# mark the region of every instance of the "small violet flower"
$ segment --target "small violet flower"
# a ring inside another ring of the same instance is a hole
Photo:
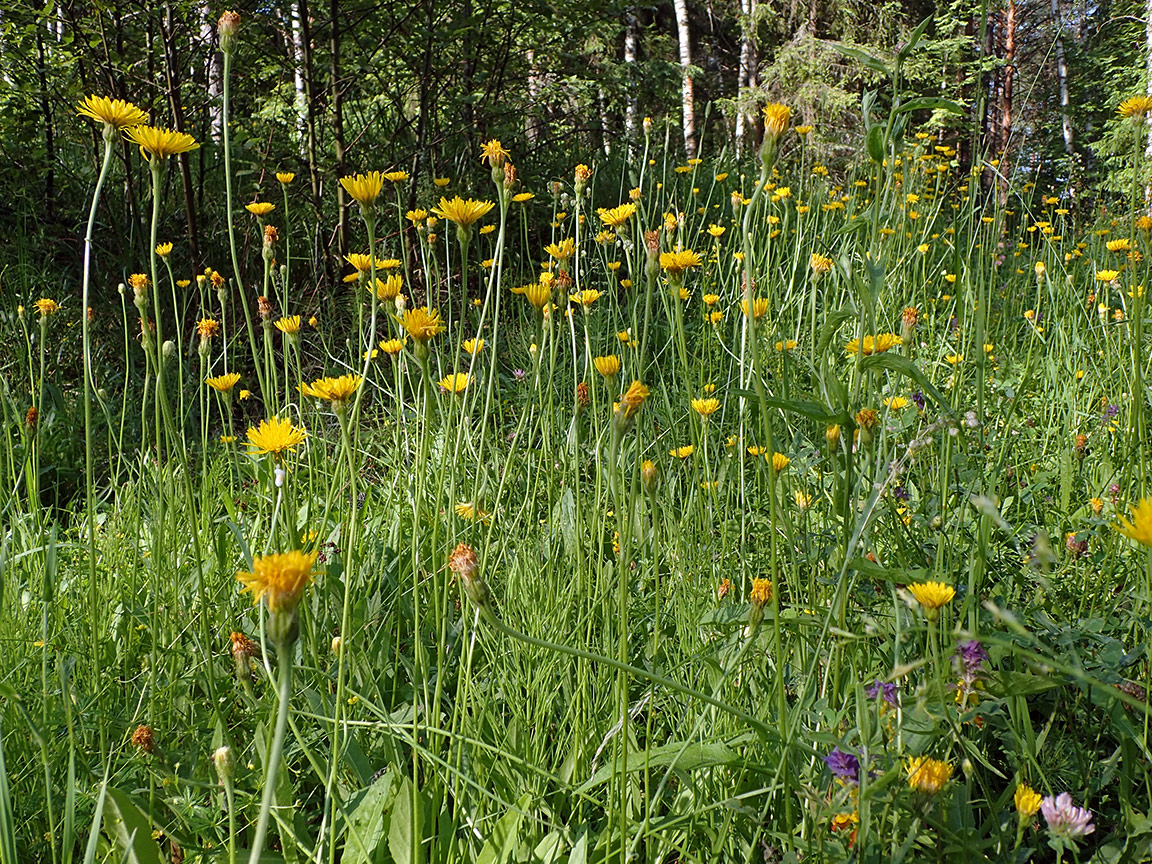
[[[826,756],[824,760],[832,774],[839,779],[848,782],[855,783],[859,782],[860,766],[858,758],[854,755],[841,750],[837,746]]]
[[[1069,794],[1065,792],[1056,797],[1048,796],[1042,800],[1040,809],[1047,823],[1048,830],[1054,837],[1072,839],[1088,835],[1095,831],[1095,827],[1092,823],[1092,811],[1074,805]]]

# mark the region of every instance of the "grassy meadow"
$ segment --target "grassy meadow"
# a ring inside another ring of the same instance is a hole
[[[884,109],[866,103],[859,156],[845,169],[820,165],[785,105],[767,104],[760,152],[681,160],[656,122],[625,162],[576,165],[562,177],[520,176],[513,142],[487,141],[458,176],[427,178],[419,210],[406,209],[387,153],[341,181],[355,217],[340,290],[317,295],[300,256],[311,218],[293,165],[270,166],[258,201],[214,200],[231,254],[206,273],[190,273],[180,243],[158,229],[180,214],[161,189],[178,153],[217,145],[151,126],[134,106],[90,97],[73,120],[104,134],[83,270],[64,285],[24,283],[19,307],[2,309],[0,616],[0,862],[437,862],[1144,861],[1152,855],[1149,707],[1152,521],[1146,292],[1152,243],[1143,187],[1098,200],[1001,174],[992,154],[961,167],[958,136],[924,125],[929,105],[896,94]],[[125,135],[152,171],[137,206],[151,215],[150,249],[112,303],[91,305],[88,261],[115,226],[102,223],[97,200],[118,169],[110,155]],[[1120,103],[1138,178],[1151,98]]]

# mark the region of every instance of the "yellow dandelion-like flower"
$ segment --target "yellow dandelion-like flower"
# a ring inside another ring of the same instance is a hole
[[[629,202],[620,205],[614,208],[600,208],[597,212],[603,224],[611,228],[618,229],[626,223],[635,213],[637,208],[634,203]]]
[[[771,461],[774,472],[779,473],[786,469],[790,463],[790,458],[783,454],[778,452],[774,452],[771,458]]]
[[[80,115],[96,120],[116,129],[123,129],[146,124],[148,119],[148,114],[133,104],[120,99],[113,99],[91,95],[78,104],[77,110]]]
[[[409,178],[409,174],[405,171],[399,170],[387,172],[383,175],[384,179],[393,183],[399,183],[407,181]]]
[[[707,418],[716,412],[720,407],[720,400],[715,397],[709,397],[707,398],[695,398],[691,400],[691,406],[694,411],[703,418]]]
[[[287,335],[297,335],[301,326],[301,316],[296,315],[279,318],[274,324],[276,328]]]
[[[902,336],[892,333],[883,333],[875,336],[867,335],[863,338],[863,345],[860,340],[855,338],[846,343],[844,350],[847,355],[862,355],[867,356],[886,352],[892,348],[903,344]]]
[[[467,387],[470,381],[470,377],[465,373],[454,373],[446,376],[439,380],[439,385],[444,392],[459,395],[463,394]]]
[[[306,382],[300,385],[300,391],[305,395],[324,400],[336,405],[344,403],[359,389],[363,382],[363,378],[359,375],[353,374],[346,374],[338,377],[325,377],[310,383]]]
[[[770,308],[770,301],[766,298],[759,298],[754,298],[752,310],[754,319],[759,319],[765,316]],[[744,315],[748,316],[748,308],[747,299],[741,301],[740,307]]]
[[[286,186],[292,183],[295,177],[295,172],[276,172],[275,176],[278,182]]]
[[[390,339],[379,342],[379,349],[390,355],[397,355],[405,346],[405,342],[398,339]]]
[[[773,585],[771,579],[753,578],[749,598],[752,603],[757,606],[762,607],[771,600],[773,591]]]
[[[474,522],[482,522],[486,523],[490,521],[491,514],[478,507],[474,502],[462,502],[454,505],[454,510],[457,515],[464,519]]]
[[[1122,238],[1120,239],[1110,240],[1106,242],[1106,248],[1111,252],[1130,251],[1131,247],[1129,238]]]
[[[549,284],[536,282],[525,286],[522,292],[526,299],[538,310],[543,308],[549,301],[551,297],[551,288]]]
[[[1112,282],[1116,280],[1119,275],[1119,271],[1108,269],[1096,271],[1095,276],[1096,281],[1103,282]]]
[[[1014,804],[1020,818],[1024,820],[1029,820],[1039,811],[1042,801],[1042,796],[1025,783],[1019,783],[1014,794]]]
[[[593,364],[599,374],[608,379],[612,379],[619,373],[621,366],[621,362],[619,356],[615,355],[607,355],[593,358]]]
[[[462,348],[465,353],[473,356],[479,353],[483,348],[485,343],[483,339],[467,339],[462,344]]]
[[[1145,546],[1152,546],[1152,498],[1145,498],[1129,507],[1131,519],[1121,516],[1117,528],[1119,532]]]
[[[489,201],[477,201],[470,198],[466,200],[457,196],[450,200],[442,196],[438,206],[432,208],[432,212],[439,217],[453,222],[463,228],[468,228],[492,210],[495,204]]]
[[[621,398],[616,410],[622,413],[624,419],[631,419],[640,409],[650,393],[649,388],[635,379]]]
[[[910,404],[908,398],[901,396],[896,396],[885,399],[883,403],[889,410],[894,411],[902,410]]]
[[[170,242],[158,244],[155,248],[155,253],[160,257],[165,258],[169,256],[173,249],[173,244]]]
[[[593,289],[584,289],[579,292],[569,296],[570,301],[581,305],[586,309],[592,305],[601,295],[600,291]]]
[[[565,261],[573,255],[575,250],[575,239],[570,237],[564,239],[559,243],[553,243],[546,246],[544,251],[553,258],[559,261]]]
[[[254,216],[263,217],[267,215],[276,209],[276,204],[269,202],[253,202],[245,205],[245,209]]]
[[[382,191],[385,178],[381,172],[375,171],[366,174],[348,175],[339,179],[340,183],[349,196],[363,207],[372,206]]]
[[[45,319],[56,313],[60,309],[60,305],[54,300],[50,298],[41,298],[36,301],[34,305],[38,311],[42,319]]]
[[[401,291],[403,284],[403,277],[399,274],[393,274],[388,276],[386,280],[376,279],[376,298],[382,302],[394,301]]]
[[[206,318],[198,321],[196,326],[197,334],[204,340],[209,340],[215,336],[219,331],[220,323],[214,319]]]
[[[950,763],[926,757],[909,758],[907,769],[909,786],[914,790],[928,794],[937,794],[950,779],[954,769]]]
[[[445,177],[434,177],[433,180],[434,185],[440,188],[444,188],[448,186],[451,182],[451,178]]]
[[[679,276],[689,269],[700,266],[703,262],[699,254],[691,250],[681,250],[677,251],[660,253],[660,267],[673,276]]]
[[[259,427],[252,427],[247,430],[247,438],[253,448],[250,452],[254,455],[268,454],[278,461],[282,458],[284,453],[293,449],[305,440],[307,433],[302,429],[294,426],[290,420],[274,417],[270,420],[261,420]]]
[[[145,125],[138,125],[124,130],[125,137],[139,146],[142,155],[146,160],[154,157],[160,159],[184,153],[199,148],[199,144],[188,134]]]
[[[813,273],[817,275],[823,275],[827,273],[832,269],[833,263],[832,258],[813,252],[810,256],[809,266]]]
[[[510,152],[504,149],[500,141],[496,139],[491,139],[482,145],[481,150],[481,161],[487,161],[491,167],[499,167],[503,165],[506,159],[510,158]]]
[[[287,553],[268,555],[253,560],[253,572],[238,572],[236,578],[244,585],[244,589],[254,592],[254,606],[264,598],[269,612],[290,612],[298,606],[305,586],[310,582],[317,555],[296,550]]]
[[[522,192],[512,196],[512,201],[515,203],[525,203],[531,200],[535,197],[535,194],[530,192]]]
[[[669,452],[670,455],[683,460],[690,456],[694,451],[694,445],[688,444],[676,448],[672,448]]]
[[[921,583],[914,583],[908,586],[909,591],[930,617],[934,617],[939,609],[951,602],[955,595],[955,589],[941,582],[930,581]]]
[[[429,310],[426,306],[404,311],[403,318],[396,318],[404,327],[411,337],[421,344],[425,344],[445,329],[444,325],[437,310]]]
[[[239,373],[233,372],[218,376],[210,377],[206,379],[205,383],[216,391],[223,393],[229,393],[236,385],[239,381],[241,377]]]
[[[1152,96],[1143,95],[1126,99],[1119,104],[1118,109],[1118,114],[1122,117],[1135,120],[1141,119],[1152,110]]]
[[[791,111],[788,106],[778,103],[770,103],[763,108],[763,113],[765,125],[765,134],[777,140],[781,138],[786,131],[790,123]]]

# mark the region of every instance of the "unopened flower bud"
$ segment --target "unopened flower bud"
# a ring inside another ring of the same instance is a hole
[[[241,16],[235,11],[225,11],[220,17],[218,23],[218,32],[221,51],[226,54],[234,53],[236,45],[236,38],[241,21]]]
[[[494,602],[486,583],[478,575],[478,562],[474,549],[462,543],[455,548],[449,559],[448,566],[460,580],[469,599],[484,617],[494,621],[496,616]]]
[[[233,777],[235,770],[235,761],[231,749],[226,746],[221,746],[214,752],[212,757],[218,777],[222,783]]]
[[[342,648],[342,637],[338,635],[331,640],[331,651],[333,655],[339,655]]]

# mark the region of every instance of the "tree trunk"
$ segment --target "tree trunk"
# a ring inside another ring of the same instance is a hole
[[[526,52],[529,66],[527,81],[527,88],[531,107],[525,114],[525,133],[526,139],[530,145],[536,145],[541,139],[544,129],[544,121],[539,112],[543,110],[540,97],[543,81],[543,76],[536,58],[536,51],[531,49]]]
[[[750,127],[744,104],[745,94],[757,86],[757,55],[755,42],[754,17],[756,9],[756,0],[740,0],[741,8],[741,48],[738,72],[737,93],[737,109],[735,140],[737,157],[741,156],[744,150],[744,140]]]
[[[1063,136],[1065,153],[1070,156],[1074,153],[1074,135],[1069,113],[1068,71],[1064,46],[1062,18],[1058,0],[1051,0],[1051,7],[1055,37],[1055,51]],[[1149,62],[1152,66],[1152,20],[1145,26],[1149,48]],[[1152,14],[1152,0],[1148,0],[1148,10]]]
[[[210,133],[213,141],[217,143],[222,142],[223,132],[223,100],[222,55],[215,49],[217,27],[209,4],[204,0],[199,6],[200,34],[202,44],[207,50],[207,60],[206,77],[209,102]]]
[[[1001,178],[1008,175],[1008,152],[1011,141],[1013,118],[1013,102],[1016,48],[1017,9],[1016,0],[1006,0],[1004,16],[1004,49],[1000,98],[1000,129],[998,155],[1001,161],[997,178],[998,199],[1002,206],[1007,204],[1008,184]]]
[[[340,68],[340,45],[341,33],[339,15],[339,0],[330,0],[330,71],[332,122],[332,129],[335,148],[335,177],[341,177],[347,174],[345,164],[346,148],[344,136],[342,113],[342,86]],[[348,210],[346,194],[342,185],[336,184],[338,203],[338,254],[341,260],[348,252]],[[374,255],[376,250],[368,250],[369,254]]]
[[[47,57],[41,28],[36,26],[37,70],[40,91],[40,106],[44,123],[46,172],[45,177],[45,211],[47,215],[52,216],[55,193],[55,146],[54,123],[51,102],[49,98],[46,71]]]
[[[171,7],[166,5],[164,18],[161,22],[161,32],[167,91],[172,116],[173,128],[179,132],[185,132],[185,120],[183,111],[177,61],[175,56],[174,31]],[[188,153],[182,153],[178,157],[184,196],[184,201],[188,235],[189,251],[193,272],[198,272],[200,264],[195,198]]]
[[[293,72],[295,95],[296,126],[298,141],[298,150],[301,156],[306,155],[307,148],[308,110],[308,96],[305,84],[303,37],[301,6],[299,2],[292,2],[289,10],[293,61]]]
[[[624,57],[626,81],[625,134],[631,156],[638,134],[638,119],[639,110],[638,99],[637,50],[640,26],[638,16],[634,8],[626,11],[625,17]]]
[[[674,0],[678,34],[680,60],[682,71],[682,121],[684,142],[687,154],[690,158],[695,156],[697,151],[694,109],[694,89],[690,71],[692,62],[691,39],[687,0]]]

